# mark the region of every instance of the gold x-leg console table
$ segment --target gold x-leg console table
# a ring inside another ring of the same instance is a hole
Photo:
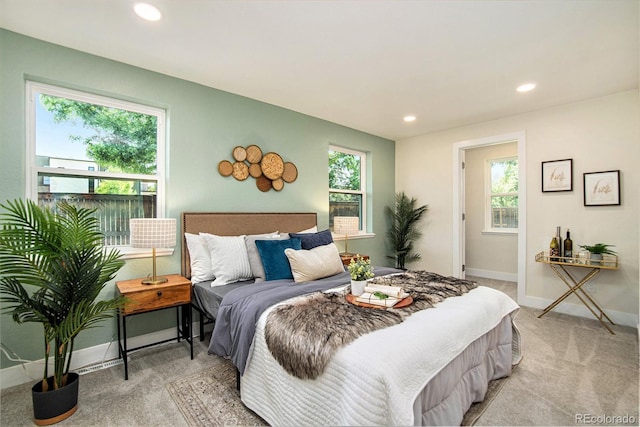
[[[569,290],[556,299],[552,304],[545,308],[538,318],[540,318],[552,310],[573,293],[592,313],[611,334],[615,334],[603,319],[604,318],[612,325],[616,325],[610,318],[586,292],[581,287],[594,277],[599,274],[601,270],[618,270],[617,256],[597,263],[587,260],[580,260],[573,258],[551,258],[540,251],[535,257],[535,261],[548,264],[560,279],[568,286]],[[574,267],[588,270],[581,280],[577,281],[567,267]]]

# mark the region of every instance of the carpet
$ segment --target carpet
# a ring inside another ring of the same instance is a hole
[[[245,407],[236,388],[236,370],[230,361],[217,357],[211,357],[213,366],[200,372],[172,382],[166,385],[169,393],[190,426],[264,426],[269,425],[252,411]],[[490,381],[484,401],[478,403],[474,403],[466,413],[461,426],[473,426],[500,391],[509,377]]]

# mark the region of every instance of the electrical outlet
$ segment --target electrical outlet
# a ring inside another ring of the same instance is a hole
[[[584,285],[586,292],[591,293],[595,293],[597,292],[597,288],[596,283],[592,282],[589,282]]]

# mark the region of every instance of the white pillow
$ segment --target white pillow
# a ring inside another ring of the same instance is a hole
[[[200,235],[185,233],[185,237],[190,259],[191,279],[192,284],[213,280],[214,277],[211,266],[211,255],[205,243]]]
[[[215,278],[211,286],[219,286],[244,280],[250,280],[252,275],[244,239],[244,235],[240,236],[220,236],[202,233],[201,234],[209,250],[211,258],[211,266],[213,274]]]
[[[312,226],[314,227],[297,232],[298,233],[314,233],[318,232],[318,230],[317,226]]]
[[[296,250],[288,248],[284,251],[289,261],[291,268],[293,277],[295,282],[301,282],[314,280],[330,276],[344,272],[344,267],[340,257],[338,249],[334,243],[316,247],[309,250]]]

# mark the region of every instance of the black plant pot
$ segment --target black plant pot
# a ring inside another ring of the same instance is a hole
[[[32,387],[32,393],[34,416],[34,421],[36,425],[43,426],[53,424],[61,421],[71,416],[77,410],[77,406],[79,386],[79,375],[76,373],[69,373],[67,385],[56,390],[53,390],[53,377],[48,378],[49,391],[43,392],[41,380]]]

